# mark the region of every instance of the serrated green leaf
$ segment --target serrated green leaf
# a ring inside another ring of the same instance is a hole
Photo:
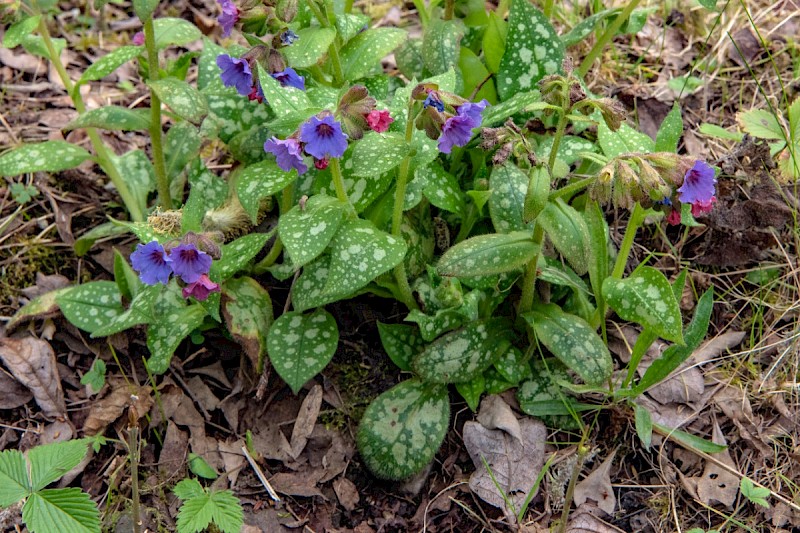
[[[190,168],[188,179],[190,186],[189,196],[182,209],[181,228],[183,233],[190,231],[201,233],[203,220],[207,212],[222,205],[228,196],[228,186],[225,180],[217,176],[206,168],[200,159],[196,159]]]
[[[527,0],[512,0],[505,49],[497,76],[497,89],[501,100],[507,100],[518,93],[535,89],[537,82],[546,75],[553,74],[560,70],[564,54],[564,46],[547,18]]]
[[[465,211],[465,203],[463,195],[457,179],[443,168],[438,162],[433,162],[425,166],[418,167],[415,171],[415,176],[425,176],[425,184],[423,188],[423,193],[430,203],[437,207],[458,215],[462,215]]]
[[[531,90],[533,91],[516,93],[510,98],[504,101],[486,108],[482,114],[482,126],[487,127],[501,123],[513,115],[520,112],[533,105],[541,102],[541,93],[537,90]]]
[[[56,300],[63,314],[73,325],[90,333],[94,332],[107,324],[125,311],[120,302],[120,293],[115,283],[110,281],[96,281],[74,287],[60,294]]]
[[[294,87],[284,87],[260,66],[258,66],[259,78],[259,82],[261,86],[266,100],[271,108],[275,113],[277,117],[281,117],[293,112],[301,112],[313,106],[305,92]]]
[[[191,122],[199,123],[208,111],[208,107],[205,97],[195,88],[190,85],[187,82],[171,77],[148,82],[148,86],[156,93],[160,100],[179,116]]]
[[[523,266],[539,252],[539,246],[532,241],[530,232],[514,232],[507,234],[496,234],[480,235],[466,240],[448,249],[440,259],[436,267],[439,275],[461,277],[484,276],[512,271]]]
[[[754,137],[763,139],[774,140],[786,140],[786,133],[773,112],[763,109],[755,109],[750,111],[737,113],[736,118],[742,130]]]
[[[0,507],[8,507],[16,503],[24,498],[29,494],[30,488],[25,458],[21,452],[17,450],[5,450],[0,453]]]
[[[304,207],[296,206],[291,209],[280,217],[278,229],[281,240],[292,261],[293,265],[300,266],[307,264],[322,253],[338,230],[343,221],[347,206],[334,198],[324,195],[315,195],[308,199]]]
[[[34,31],[37,27],[41,19],[42,15],[36,15],[27,17],[13,24],[6,30],[2,45],[6,48],[13,48],[19,45],[24,37]]]
[[[577,210],[559,198],[554,201],[550,201],[537,218],[537,222],[544,230],[547,236],[561,255],[568,261],[577,274],[582,275],[587,272],[589,265],[589,238],[588,228],[584,219]]]
[[[28,460],[30,464],[30,475],[31,491],[39,491],[58,479],[75,467],[82,461],[88,450],[89,443],[85,438],[47,444],[34,447],[28,453]]]
[[[570,369],[576,372],[588,385],[600,385],[611,375],[613,365],[609,351],[604,342],[587,322],[578,316],[567,314],[554,304],[536,304],[532,310],[522,315],[535,332],[537,340]]]
[[[762,487],[756,487],[752,480],[745,476],[740,480],[740,490],[742,495],[747,498],[750,502],[766,508],[770,507],[767,498],[771,495],[771,491],[769,489]]]
[[[366,134],[360,142],[356,143],[350,154],[350,158],[344,161],[344,168],[350,171],[351,175],[358,177],[371,176],[382,174],[398,166],[409,151],[409,146],[405,141],[402,135],[398,133],[383,133],[371,132]]]
[[[631,153],[635,152],[644,153],[650,153],[654,151],[655,147],[655,143],[648,135],[641,133],[624,123],[621,126],[617,131],[611,131],[603,120],[597,125],[598,133],[598,141],[605,155],[610,158],[618,156],[625,153]]]
[[[509,233],[513,231],[522,231],[531,228],[523,220],[524,205],[529,183],[529,177],[515,165],[511,163],[493,167],[488,185],[492,193],[489,199],[489,211],[493,226],[498,233]]]
[[[366,75],[374,68],[380,66],[380,60],[391,52],[405,40],[407,34],[404,30],[396,28],[376,28],[367,30],[355,36],[341,49],[340,54],[344,79],[354,81]]]
[[[241,270],[263,249],[268,239],[271,237],[272,233],[251,233],[222,246],[221,249],[221,258],[213,263],[210,272],[210,277],[218,283],[221,283]]]
[[[109,130],[129,131],[146,130],[150,127],[149,109],[130,109],[125,107],[113,106],[106,106],[84,112],[63,128],[68,130],[82,128],[94,127]]]
[[[78,488],[65,488],[44,490],[32,494],[25,503],[22,510],[23,520],[32,533],[48,533],[57,531],[75,533],[100,533],[101,529],[98,509],[87,493]]]
[[[228,280],[222,287],[222,292],[225,297],[223,308],[227,330],[240,343],[258,373],[266,351],[266,341],[267,333],[273,321],[273,315],[272,302],[268,292],[255,280],[249,277],[241,277]]]
[[[89,371],[84,374],[81,378],[80,383],[88,388],[91,395],[97,394],[103,387],[106,381],[106,366],[104,361],[98,358],[93,363]]]
[[[180,46],[188,44],[201,38],[202,34],[200,30],[192,23],[184,19],[163,17],[164,18],[157,18],[153,20],[154,27],[155,43],[157,49],[160,50],[171,45]]]
[[[64,141],[54,140],[38,143],[24,144],[3,154],[0,158],[0,176],[10,177],[32,172],[43,171],[56,172],[76,167],[93,156],[80,147]]]
[[[184,501],[196,497],[202,496],[205,490],[195,478],[185,478],[176,484],[172,489],[174,494],[180,499]]]
[[[113,72],[122,65],[134,59],[144,52],[144,48],[140,46],[122,46],[96,60],[85,70],[79,80],[78,84],[82,84],[89,81],[101,79]]]
[[[503,18],[494,11],[488,12],[488,23],[482,39],[482,48],[485,62],[488,68],[493,74],[499,71],[506,44],[507,28],[507,24]]]
[[[306,68],[315,65],[327,51],[336,36],[336,32],[333,28],[312,27],[300,29],[296,32],[299,39],[291,45],[282,49],[288,63],[292,68]]]
[[[428,384],[412,378],[397,385],[382,394],[368,406],[360,423],[357,436],[358,448],[366,464],[378,477],[398,480],[408,478],[422,469],[435,455],[443,440],[449,425],[449,400],[446,387]]]
[[[285,313],[275,321],[268,333],[267,346],[271,362],[276,371],[296,395],[308,380],[312,378],[327,366],[337,348],[339,335],[335,319],[323,309],[318,309],[307,316],[299,312]]]
[[[426,345],[417,327],[403,324],[385,324],[378,321],[378,330],[383,347],[390,359],[403,371],[411,371],[411,359]]]
[[[243,523],[243,511],[239,501],[230,490],[220,491],[204,491],[201,495],[186,500],[180,509],[178,517],[178,530],[182,532],[195,533],[205,531],[212,522],[224,533],[237,533],[241,530]]]
[[[422,46],[422,55],[425,67],[432,74],[441,74],[457,65],[461,40],[464,35],[465,29],[462,22],[458,19],[445,20],[435,19],[425,28]]]
[[[193,330],[201,325],[208,312],[201,306],[197,304],[176,309],[160,318],[163,318],[147,327],[147,345],[151,355],[147,362],[148,368],[151,372],[157,375],[165,373],[168,368],[174,352],[186,336]]]
[[[660,271],[651,267],[640,267],[630,277],[621,280],[609,277],[603,282],[602,291],[606,301],[622,319],[638,323],[664,339],[683,344],[681,315],[678,303],[674,297],[670,283]]]

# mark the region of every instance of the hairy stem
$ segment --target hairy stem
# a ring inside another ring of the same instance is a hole
[[[160,206],[167,211],[172,208],[172,203],[168,177],[166,171],[162,142],[161,109],[161,101],[151,87],[150,91],[151,109],[151,123],[149,129],[151,138],[153,162],[155,171],[156,181]],[[159,79],[159,62],[158,53],[155,43],[154,27],[152,17],[148,17],[144,22],[145,45],[148,57],[149,81],[155,81]]]
[[[341,201],[348,204],[353,208],[350,202],[346,191],[342,173],[338,158],[331,158],[329,164],[331,171],[333,184],[336,192],[337,198]]]
[[[532,309],[535,292],[535,285],[537,274],[539,251],[535,256],[527,263],[523,279],[522,293],[518,311],[519,315]],[[544,231],[540,224],[536,224],[533,231],[533,235],[532,239],[540,248],[544,237]]]
[[[624,236],[621,244],[613,271],[611,276],[617,279],[621,279],[623,275],[635,237],[636,233],[644,221],[646,213],[643,207],[637,202],[634,207],[628,222]]]

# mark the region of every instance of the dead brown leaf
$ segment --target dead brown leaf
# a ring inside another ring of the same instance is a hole
[[[243,439],[239,439],[234,441],[230,440],[222,441],[218,441],[218,449],[223,461],[225,471],[232,488],[235,484],[242,467],[246,460],[241,451],[245,443]]]
[[[609,515],[612,515],[616,506],[616,497],[611,483],[610,470],[616,453],[616,449],[600,466],[584,479],[576,485],[574,495],[575,506],[579,506],[589,499],[594,500],[597,504],[599,508]]]
[[[277,492],[287,495],[308,497],[319,496],[324,498],[324,496],[317,487],[318,482],[322,476],[323,472],[320,468],[319,470],[307,470],[295,472],[290,472],[278,473],[269,479],[270,483]]]
[[[567,533],[624,533],[624,531],[604,521],[588,512],[580,512],[579,509],[572,517],[566,529]]]
[[[37,403],[41,408],[45,416],[53,418],[60,417],[66,417],[66,406],[57,367],[55,354],[49,343],[31,336],[20,338],[0,338],[0,358],[18,381],[27,387],[32,393]]]
[[[186,467],[186,461],[188,453],[188,434],[178,428],[176,424],[171,421],[167,421],[167,428],[161,452],[159,456],[158,465],[159,473],[166,479],[170,479],[181,476]]]
[[[333,482],[333,488],[339,502],[347,511],[353,511],[359,502],[360,497],[357,489],[354,483],[345,477],[343,476]]]
[[[153,405],[150,386],[141,387],[131,386],[124,382],[118,382],[111,385],[111,393],[102,399],[93,403],[83,428],[86,435],[95,435],[101,433],[109,425],[122,416],[126,408],[130,408],[132,417],[137,420],[145,415]]]
[[[291,446],[277,424],[269,424],[259,428],[253,435],[253,447],[261,456],[267,459],[281,461],[285,462],[290,460],[291,456]]]
[[[311,390],[301,404],[299,412],[293,428],[290,442],[291,454],[292,458],[296,459],[304,449],[313,430],[321,408],[323,392],[321,386],[317,384]]]
[[[489,395],[481,402],[480,409],[476,420],[487,429],[499,429],[521,441],[521,428],[518,420],[507,403],[499,395]]]
[[[202,378],[194,376],[188,380],[187,384],[195,398],[206,411],[211,412],[219,407],[220,401],[214,394]]]
[[[718,502],[731,509],[737,497],[740,479],[738,477],[722,467],[711,461],[706,461],[704,472],[700,477],[688,478],[689,483],[696,484],[696,491],[698,499],[707,505],[711,505],[712,501]],[[714,454],[714,458],[736,470],[736,465],[726,448],[723,452]],[[723,445],[728,444],[717,423],[715,421],[712,436],[712,442]]]
[[[29,389],[20,383],[10,375],[3,369],[0,369],[0,409],[14,409],[27,403],[34,397]]]

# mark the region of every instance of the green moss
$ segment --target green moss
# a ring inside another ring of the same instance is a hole
[[[37,271],[46,274],[54,274],[58,265],[57,257],[52,247],[25,238],[12,242],[10,247],[0,250],[0,306],[16,307],[21,289],[35,284]]]

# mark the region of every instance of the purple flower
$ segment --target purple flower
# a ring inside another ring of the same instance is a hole
[[[141,46],[145,44],[145,37],[143,32],[141,31],[135,33],[132,39],[132,42],[134,45]]]
[[[432,105],[437,111],[442,112],[444,111],[444,104],[441,100],[438,95],[435,91],[431,91],[426,98],[423,103],[423,108],[426,108]]]
[[[714,169],[703,161],[698,160],[691,169],[686,172],[682,186],[678,189],[680,202],[693,204],[698,203],[709,204],[715,193],[715,186],[716,182]]]
[[[248,96],[251,92],[253,85],[253,79],[251,70],[248,62],[244,59],[235,58],[226,54],[220,54],[216,60],[218,67],[222,70],[221,77],[223,84],[227,87],[235,87],[238,93],[244,96]]]
[[[279,81],[282,86],[290,86],[304,91],[305,89],[304,78],[298,74],[294,69],[287,67],[284,71],[273,73],[272,77],[278,81]]]
[[[458,107],[458,114],[447,119],[442,127],[442,132],[438,143],[438,147],[441,152],[450,154],[453,146],[465,146],[470,140],[472,136],[472,129],[480,126],[482,118],[481,114],[484,108],[488,105],[488,101],[482,100],[481,102],[475,103],[468,102]]]
[[[343,133],[340,123],[334,120],[333,115],[326,115],[321,119],[316,116],[312,116],[309,120],[302,124],[300,128],[300,139],[305,145],[305,151],[317,159],[324,159],[327,157],[341,157],[344,153],[347,147],[347,135]]]
[[[199,280],[201,276],[208,273],[212,263],[212,259],[210,255],[197,249],[194,244],[181,244],[171,250],[170,255],[172,262],[172,270],[175,275],[180,277],[184,282],[190,284]]]
[[[297,170],[298,174],[303,174],[309,169],[303,160],[301,146],[297,139],[293,138],[289,138],[285,140],[280,140],[274,136],[264,143],[264,150],[275,155],[279,167],[284,171],[288,172],[293,168]]]
[[[218,2],[221,6],[222,10],[222,14],[217,19],[223,30],[223,36],[228,37],[231,33],[233,27],[239,19],[239,12],[237,8],[231,0],[218,0]]]
[[[197,281],[189,284],[181,290],[184,298],[194,297],[197,301],[205,301],[211,292],[219,292],[220,288],[219,285],[211,281],[207,274],[202,274]]]
[[[489,104],[488,100],[484,99],[477,103],[468,102],[462,105],[457,108],[458,114],[467,116],[476,123],[475,127],[479,126],[482,120],[481,113]]]
[[[154,285],[158,283],[167,283],[173,271],[170,265],[172,260],[166,253],[163,247],[155,240],[145,244],[139,244],[130,257],[133,269],[137,271],[143,283],[150,285]]]
[[[281,43],[285,46],[289,46],[299,39],[299,37],[296,33],[291,30],[287,30],[280,35]]]

